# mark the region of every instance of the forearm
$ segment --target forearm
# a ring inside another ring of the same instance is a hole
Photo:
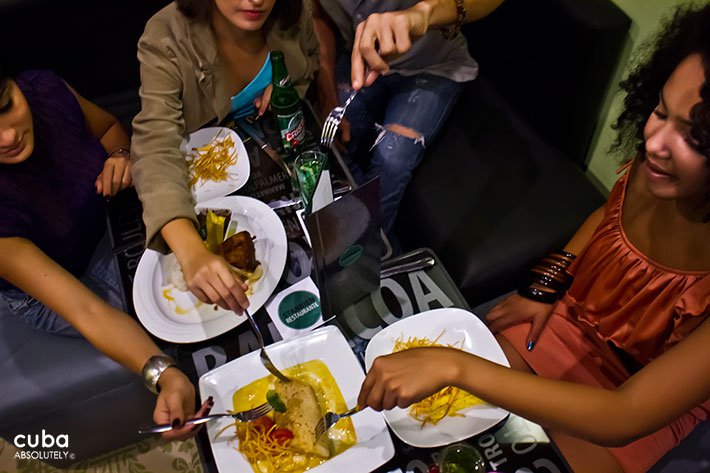
[[[639,417],[628,397],[615,390],[606,390],[563,381],[548,379],[504,367],[472,355],[460,352],[463,359],[458,364],[463,367],[458,378],[457,387],[465,390],[492,404],[513,412],[553,430],[560,431],[602,445],[612,446],[623,445],[646,432],[647,428],[639,422]]]
[[[126,149],[130,149],[130,138],[122,126],[116,121],[102,134],[104,135],[100,137],[100,141],[107,154],[121,148]]]
[[[175,255],[176,259],[183,265],[197,254],[204,251],[207,251],[204,243],[193,224],[190,220],[183,218],[177,218],[167,223],[161,230],[161,235]]]
[[[336,72],[335,74],[336,56],[335,35],[333,30],[333,26],[320,5],[316,2],[314,6],[314,14],[313,23],[315,34],[319,42],[319,68],[316,79],[318,91],[320,95],[319,99],[335,99],[337,102]]]
[[[77,328],[88,341],[108,357],[125,366],[139,375],[144,365],[149,358],[162,352],[135,320],[126,314],[109,306],[102,301],[98,301],[87,320],[87,324],[79,324]]]
[[[135,321],[127,315],[107,304],[75,277],[48,257],[31,242],[21,238],[0,239],[0,276],[31,296],[62,317],[103,353],[137,373],[150,356],[159,353],[159,349]]]
[[[444,27],[455,23],[457,18],[456,0],[423,0],[411,8],[420,9],[429,13],[429,29]],[[504,0],[464,0],[464,4],[466,11],[465,23],[476,21],[486,16],[495,10]]]

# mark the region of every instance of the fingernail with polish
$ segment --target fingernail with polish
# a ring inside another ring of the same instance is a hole
[[[527,345],[527,349],[528,351],[532,351],[534,347],[534,341],[532,340],[530,340]]]
[[[175,428],[180,427],[181,423],[181,420],[179,418],[175,418],[172,422],[172,427]]]

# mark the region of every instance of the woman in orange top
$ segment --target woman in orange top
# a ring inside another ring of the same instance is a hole
[[[637,157],[626,165],[605,206],[592,213],[561,254],[555,254],[533,269],[530,285],[492,309],[487,318],[515,372],[459,351],[435,348],[410,350],[375,360],[358,400],[377,409],[407,406],[449,384],[552,428],[552,437],[576,472],[644,472],[710,414],[710,319],[710,162],[710,5],[697,11],[679,10],[658,39],[654,55],[622,84],[628,94],[618,124],[617,150],[635,148]],[[535,377],[518,371],[535,372]]]

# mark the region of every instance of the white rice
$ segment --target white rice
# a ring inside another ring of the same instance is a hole
[[[167,261],[166,267],[167,271],[167,280],[168,284],[172,284],[177,290],[182,291],[187,291],[188,289],[180,266],[176,258],[173,253],[169,253],[171,254],[166,255]]]

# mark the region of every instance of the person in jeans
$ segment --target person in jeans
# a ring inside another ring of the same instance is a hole
[[[427,146],[435,137],[448,116],[465,82],[476,79],[478,65],[468,53],[466,38],[455,28],[465,21],[472,21],[488,14],[500,4],[501,0],[488,0],[476,3],[450,0],[321,0],[314,8],[315,30],[320,42],[320,71],[317,80],[320,107],[323,115],[347,98],[355,89],[360,90],[347,109],[346,118],[341,125],[342,141],[347,143],[347,161],[356,183],[361,184],[376,176],[380,176],[382,226],[389,238],[394,241],[393,227],[399,204],[413,171],[422,159]],[[336,55],[336,30],[347,46]],[[440,28],[455,22],[454,31],[445,31]],[[370,66],[370,72],[364,77],[365,62]]]
[[[59,336],[84,337],[101,352],[137,373],[161,360],[167,359],[135,320],[124,312],[118,272],[106,233],[104,197],[113,195],[131,184],[129,137],[113,116],[77,94],[60,78],[50,71],[26,71],[13,77],[0,71],[0,310],[6,311],[36,329]],[[149,387],[160,390],[154,413],[154,420],[159,423],[173,423],[178,426],[195,413],[195,393],[192,384],[180,370],[166,363],[158,367]],[[181,438],[191,434],[191,426],[165,433],[166,438]],[[205,413],[209,406],[205,405],[199,413]]]

